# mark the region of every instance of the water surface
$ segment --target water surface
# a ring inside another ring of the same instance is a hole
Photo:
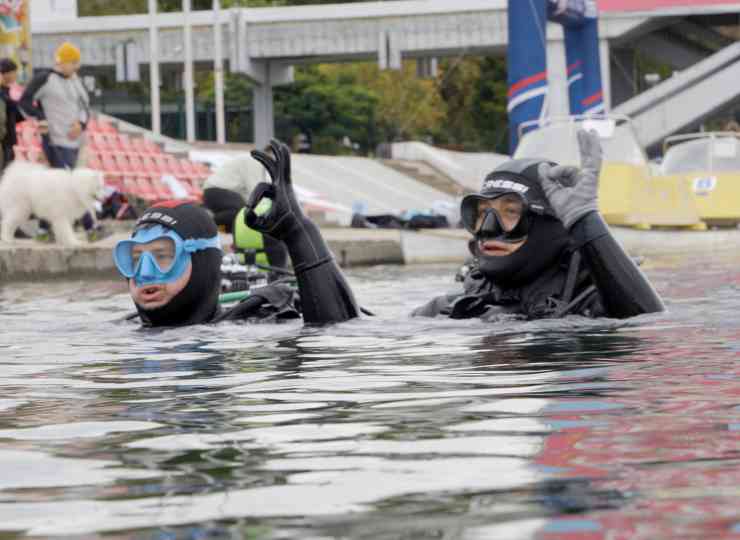
[[[140,539],[263,538],[483,539],[740,538],[740,320],[740,257],[698,257],[650,260],[645,267],[671,312],[624,322],[582,319],[496,324],[468,321],[409,319],[407,313],[436,294],[454,288],[452,267],[382,267],[348,272],[360,302],[381,316],[318,329],[292,323],[277,325],[230,324],[163,331],[143,331],[120,318],[132,307],[119,282],[8,284],[0,292],[0,539],[60,536]]]

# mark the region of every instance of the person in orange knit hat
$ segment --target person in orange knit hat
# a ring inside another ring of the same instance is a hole
[[[83,133],[90,118],[89,98],[86,90],[77,74],[80,68],[81,56],[80,49],[71,43],[65,41],[55,50],[55,67],[51,70],[42,70],[36,73],[21,97],[20,108],[25,116],[37,119],[42,136],[42,147],[51,167],[72,169],[76,166]],[[104,235],[103,230],[96,226],[94,218],[87,212],[82,220],[89,239],[93,240]]]

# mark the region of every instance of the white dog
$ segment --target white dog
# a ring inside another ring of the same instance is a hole
[[[0,239],[4,242],[12,242],[17,228],[33,214],[50,222],[57,242],[68,247],[79,245],[73,229],[74,222],[88,211],[94,212],[94,202],[102,196],[103,184],[103,176],[100,172],[82,168],[71,171],[60,169],[51,169],[43,165],[27,162],[15,161],[4,172],[0,186],[0,212],[2,223],[0,229]]]

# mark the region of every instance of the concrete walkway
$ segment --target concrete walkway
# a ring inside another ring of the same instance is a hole
[[[461,263],[468,254],[467,243],[469,236],[466,231],[441,229],[420,231],[326,228],[321,231],[342,266],[356,266],[386,264]],[[113,277],[117,276],[110,251],[118,240],[128,237],[128,233],[121,231],[99,242],[72,249],[30,240],[19,240],[11,244],[0,242],[0,282],[54,278]],[[683,253],[727,253],[740,251],[740,230],[700,231],[643,231],[614,227],[614,234],[632,256],[679,255]],[[222,240],[226,248],[230,242],[230,238],[225,235]]]

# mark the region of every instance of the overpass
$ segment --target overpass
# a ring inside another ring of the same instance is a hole
[[[740,98],[740,86],[737,81],[740,70],[740,42],[736,42],[639,95],[614,108],[613,112],[626,115],[633,119],[640,141],[646,149],[661,144],[666,137],[702,120],[729,103]]]
[[[221,21],[230,70],[248,74],[255,82],[254,109],[255,142],[260,146],[273,134],[272,87],[292,81],[294,64],[366,60],[377,61],[382,68],[398,68],[402,58],[430,58],[468,54],[503,54],[508,43],[507,0],[403,0],[405,1],[224,10]],[[33,20],[33,61],[36,66],[51,66],[55,46],[65,38],[80,44],[86,66],[115,66],[115,46],[124,41],[133,42],[143,64],[149,57],[149,17],[145,15]],[[601,52],[606,106],[610,106],[610,48],[633,41],[678,18],[697,13],[731,13],[740,11],[740,2],[700,7],[690,6],[603,13],[600,20]],[[550,23],[547,29],[550,94],[549,105],[552,114],[568,114],[567,80],[562,27]],[[182,13],[158,14],[156,21],[160,36],[160,61],[166,63],[183,62]],[[196,62],[210,62],[213,58],[213,15],[209,10],[191,14]],[[698,57],[688,50],[686,63]]]

